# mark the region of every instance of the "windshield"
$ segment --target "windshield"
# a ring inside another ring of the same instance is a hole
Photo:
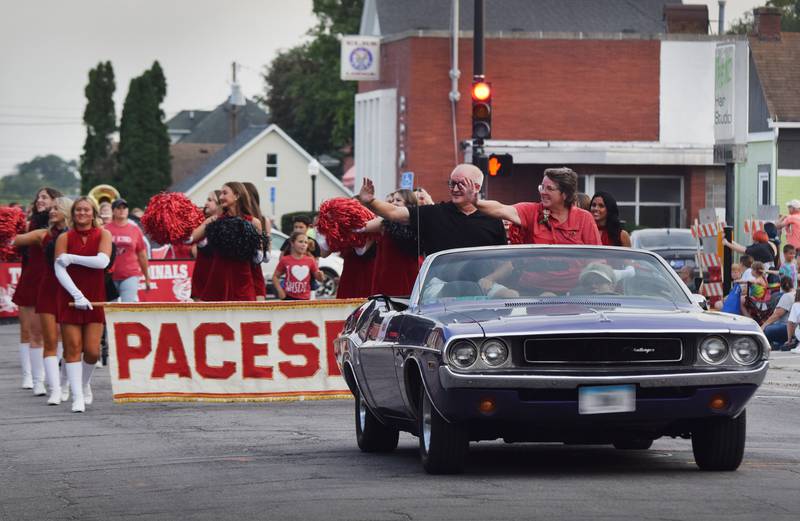
[[[697,242],[688,230],[673,230],[671,231],[661,230],[659,231],[649,231],[638,234],[636,247],[644,249],[693,249],[697,248]]]
[[[650,254],[635,251],[598,248],[496,248],[443,254],[433,259],[419,286],[419,301],[422,305],[455,300],[512,299],[539,297],[576,297],[616,296],[622,302],[643,298],[661,300],[672,303],[686,304],[688,299],[682,287],[671,272]]]

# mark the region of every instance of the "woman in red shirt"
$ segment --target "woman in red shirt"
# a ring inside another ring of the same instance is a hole
[[[112,236],[110,232],[102,228],[98,208],[89,197],[79,197],[73,205],[71,211],[72,229],[56,238],[54,272],[61,286],[57,294],[57,312],[64,344],[67,375],[72,396],[72,412],[84,412],[86,404],[92,404],[91,377],[100,353],[100,344],[105,316],[102,308],[94,309],[91,302],[102,302],[106,300],[104,270],[109,264],[112,245]]]
[[[214,244],[213,240],[209,242],[213,250],[209,276],[203,288],[197,288],[200,299],[204,301],[256,301],[256,293],[252,270],[252,257],[256,252],[249,253],[248,258],[241,258],[230,256],[230,252],[226,250],[225,245]],[[252,203],[246,189],[242,183],[236,182],[230,182],[223,185],[219,198],[222,214],[218,219],[241,219],[251,223],[257,233],[261,234],[261,224],[257,219],[253,219]],[[217,215],[211,215],[192,234],[192,242],[199,242],[205,238],[207,226],[217,220]]]
[[[273,284],[279,298],[283,300],[309,300],[311,292],[311,276],[320,282],[324,280],[324,276],[317,266],[314,256],[307,255],[308,239],[304,232],[293,232],[289,238],[290,246],[289,254],[281,256],[272,278]],[[285,275],[284,286],[281,287],[279,279],[281,275]]]
[[[196,259],[194,269],[191,280],[191,299],[198,300],[201,292],[207,281],[212,260],[212,251],[208,244],[208,240],[205,238],[196,244]],[[213,216],[219,216],[222,210],[219,204],[220,190],[214,190],[208,194],[203,210],[206,218]]]
[[[20,337],[19,351],[23,375],[23,388],[32,389],[35,395],[40,396],[46,394],[43,360],[43,345],[41,328],[39,319],[36,315],[35,307],[38,294],[38,285],[44,272],[44,254],[40,242],[29,245],[23,257],[22,270],[12,301],[19,307]],[[28,231],[46,229],[48,225],[49,213],[55,199],[62,195],[59,191],[48,187],[43,187],[38,192],[32,204],[32,210],[28,224]]]
[[[590,210],[600,232],[600,236],[602,244],[608,246],[620,246],[631,247],[631,242],[629,234],[622,227],[619,216],[619,210],[616,201],[611,194],[602,191],[596,193],[591,200],[590,206]]]

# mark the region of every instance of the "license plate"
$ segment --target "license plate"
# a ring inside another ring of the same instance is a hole
[[[603,414],[635,411],[635,385],[620,385],[618,386],[602,386],[580,387],[578,404],[579,406],[579,414]]]

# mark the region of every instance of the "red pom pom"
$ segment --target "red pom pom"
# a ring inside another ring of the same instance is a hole
[[[506,226],[507,235],[507,239],[509,244],[525,244],[524,240],[523,231],[520,226],[515,224],[508,221],[503,221]]]
[[[356,200],[348,198],[334,198],[323,202],[319,209],[317,230],[323,234],[327,241],[330,251],[339,251],[347,247],[360,247],[364,245],[371,235],[362,233],[354,233],[353,230],[363,228],[369,220],[373,219],[375,215]]]
[[[190,236],[193,230],[203,222],[204,218],[203,212],[182,193],[174,192],[162,192],[153,196],[148,203],[146,210],[141,219],[145,232],[155,241],[161,244],[177,244],[185,242]]]
[[[24,211],[18,207],[0,207],[0,260],[5,261],[9,261],[15,259],[18,255],[17,249],[8,243],[17,235],[26,231],[26,220]]]

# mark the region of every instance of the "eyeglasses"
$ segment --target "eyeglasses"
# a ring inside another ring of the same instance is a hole
[[[546,191],[552,193],[556,192],[561,190],[558,187],[554,186],[544,186],[543,184],[539,184],[541,185],[538,185],[538,191],[540,192],[544,192]]]
[[[459,183],[451,180],[450,179],[447,183],[448,188],[451,189],[455,188],[457,187]]]

